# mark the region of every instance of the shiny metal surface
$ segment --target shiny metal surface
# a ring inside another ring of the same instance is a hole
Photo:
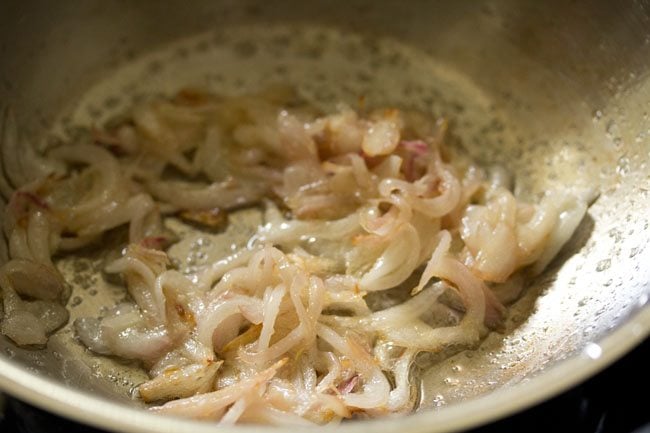
[[[131,2],[114,0],[49,2],[33,1],[1,3],[0,8],[0,103],[14,107],[22,129],[34,141],[61,122],[62,113],[73,121],[99,121],[103,114],[92,115],[94,104],[102,103],[119,84],[148,85],[183,85],[161,78],[145,57],[182,38],[199,34],[188,62],[201,58],[201,37],[217,45],[246,35],[266,35],[298,28],[319,28],[363,35],[353,39],[358,49],[372,48],[371,41],[386,37],[418,65],[407,68],[414,82],[432,82],[431,89],[440,91],[439,99],[465,98],[464,109],[452,114],[464,148],[484,162],[505,164],[515,173],[518,194],[531,196],[555,185],[593,186],[601,193],[563,254],[511,309],[505,334],[491,334],[477,350],[463,352],[437,364],[423,378],[422,411],[405,419],[343,424],[338,431],[446,431],[473,426],[537,403],[601,370],[647,336],[650,331],[650,246],[650,7],[641,2],[524,2],[509,0],[470,2],[377,2],[360,0],[309,2],[201,1]],[[90,356],[74,339],[68,326],[52,338],[45,351],[25,351],[0,338],[0,388],[23,399],[75,419],[115,431],[152,432],[206,431],[214,426],[153,416],[139,409],[127,391],[145,377],[142,371],[114,360]],[[75,279],[73,295],[84,301],[71,315],[85,315],[117,296],[95,279],[92,257],[81,266],[77,260],[61,264]],[[402,66],[375,64],[376,83],[388,86],[395,82],[389,72]],[[377,99],[419,100],[423,95],[405,91],[378,92]],[[332,78],[354,68],[355,53],[341,67],[321,66]],[[346,95],[343,79],[326,81],[336,95]],[[237,76],[236,63],[250,61],[233,54],[227,76]],[[453,100],[431,105],[431,111],[451,110]],[[183,50],[177,50],[176,66],[184,63]],[[329,57],[310,55],[315,65]],[[140,75],[127,72],[140,67]],[[308,81],[308,73],[295,78]],[[120,103],[108,103],[117,111]]]

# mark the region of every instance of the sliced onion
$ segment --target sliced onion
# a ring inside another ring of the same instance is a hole
[[[415,269],[419,265],[418,261],[420,248],[420,242],[416,232],[412,225],[405,224],[396,232],[395,237],[380,257],[375,262],[370,270],[362,276],[359,285],[363,290],[372,291],[384,290],[396,286],[405,280]]]
[[[151,380],[144,383],[138,386],[139,395],[147,402],[189,397],[193,395],[211,391],[213,387],[214,377],[220,367],[224,361],[213,362],[208,360],[205,364],[194,364],[175,370],[168,372],[164,372]]]
[[[0,331],[17,344],[22,346],[29,345],[44,345],[47,341],[47,331],[45,323],[40,321],[35,314],[27,309],[25,303],[18,297],[6,275],[3,272],[0,276],[0,288],[2,289],[4,314],[0,326]]]
[[[154,407],[150,409],[155,412],[187,417],[206,419],[214,419],[219,417],[223,414],[223,410],[251,389],[271,379],[286,362],[286,359],[278,362],[271,367],[261,372],[250,378],[246,378],[231,386],[209,393],[202,394],[169,402],[161,406]]]
[[[11,282],[12,286],[18,294],[36,299],[45,300],[60,300],[61,297],[65,290],[65,283],[61,275],[53,266],[22,259],[16,259],[8,262],[1,270]]]
[[[30,214],[27,231],[27,241],[32,255],[36,261],[46,264],[51,265],[50,239],[51,235],[50,221],[49,220],[42,211],[35,211]]]
[[[576,230],[586,213],[587,205],[584,201],[570,195],[565,195],[563,199],[558,203],[559,213],[556,223],[549,235],[547,240],[546,245],[532,268],[533,274],[538,274],[542,272],[558,253],[566,242],[568,241]]]
[[[362,392],[354,393],[350,393],[340,396],[348,406],[364,409],[376,408],[384,406],[388,402],[390,390],[390,386],[384,374],[373,361],[372,357],[361,347],[352,340],[345,340],[329,327],[320,324],[317,329],[318,335],[338,351],[351,359],[363,379]]]
[[[225,209],[229,209],[254,203],[260,200],[267,191],[268,186],[258,182],[249,182],[236,185],[229,181],[213,183],[202,188],[198,188],[181,182],[165,181],[150,182],[147,187],[153,196],[160,200],[173,205],[179,209],[198,210],[211,209],[217,207]]]
[[[259,352],[268,348],[271,338],[275,331],[274,327],[276,319],[278,315],[281,303],[286,292],[285,285],[279,285],[274,288],[270,288],[265,292],[264,299],[263,325],[257,345],[257,351]]]
[[[363,139],[362,146],[362,150],[366,155],[371,156],[387,155],[393,152],[399,143],[400,139],[400,133],[398,125],[395,122],[387,120],[380,120],[376,122],[373,122],[367,131]]]

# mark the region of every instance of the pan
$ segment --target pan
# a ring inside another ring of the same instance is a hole
[[[57,137],[73,134],[77,125],[102,124],[136,101],[154,94],[170,94],[188,83],[231,92],[254,90],[279,81],[288,82],[324,108],[363,96],[372,102],[410,106],[454,119],[459,145],[482,163],[506,166],[516,179],[515,192],[522,197],[537,197],[552,186],[571,185],[596,191],[595,199],[574,235],[544,273],[535,279],[509,308],[504,331],[490,333],[479,347],[427,362],[419,377],[417,413],[399,418],[349,422],[330,428],[338,431],[417,432],[451,431],[473,427],[534,405],[594,375],[645,339],[650,331],[650,247],[650,11],[644,2],[577,1],[568,3],[501,0],[468,2],[438,1],[229,1],[79,1],[50,2],[30,0],[0,4],[0,104],[10,106],[22,141],[44,146]],[[62,257],[57,264],[70,285],[69,323],[52,336],[44,349],[23,349],[0,337],[0,389],[46,410],[107,430],[135,432],[208,432],[215,428],[210,424],[149,414],[133,396],[133,388],[147,378],[139,366],[91,354],[75,337],[72,324],[75,318],[95,315],[121,298],[96,270],[102,259],[91,252],[81,257]],[[218,235],[217,242],[227,245],[256,220],[246,213],[232,215],[240,229]],[[249,427],[221,427],[222,431],[254,431]]]

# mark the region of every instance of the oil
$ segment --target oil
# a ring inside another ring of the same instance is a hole
[[[277,83],[295,87],[301,96],[324,111],[332,111],[342,102],[358,110],[361,99],[366,107],[395,106],[417,109],[435,116],[446,116],[452,120],[455,131],[465,143],[480,142],[485,149],[514,142],[508,123],[494,108],[487,96],[464,75],[441,63],[422,51],[389,39],[373,39],[328,28],[275,26],[271,27],[241,27],[207,33],[181,40],[133,60],[111,72],[83,95],[70,112],[63,113],[52,129],[53,133],[69,139],[71,131],[93,125],[99,126],[127,112],[135,103],[159,95],[170,96],[184,87],[196,87],[227,95],[255,92]]]

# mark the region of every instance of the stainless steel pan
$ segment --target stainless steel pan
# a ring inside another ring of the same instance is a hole
[[[55,125],[66,125],[78,118],[96,122],[140,91],[137,83],[170,92],[171,82],[150,80],[166,66],[146,54],[191,35],[204,34],[191,49],[171,48],[177,65],[237,36],[245,41],[214,64],[214,75],[236,76],[238,64],[253,56],[278,60],[271,47],[256,41],[284,28],[285,36],[276,38],[276,50],[293,43],[291,29],[318,28],[358,34],[356,46],[339,65],[323,64],[305,69],[315,77],[332,73],[324,86],[345,95],[349,69],[381,40],[407,48],[412,63],[429,57],[435,62],[408,69],[414,80],[442,88],[442,105],[429,105],[433,111],[450,111],[463,146],[482,162],[505,164],[515,173],[518,194],[531,195],[558,184],[594,187],[601,193],[573,238],[558,258],[511,309],[505,334],[491,334],[480,348],[458,354],[433,366],[423,377],[420,413],[405,418],[343,424],[337,431],[445,431],[470,427],[511,413],[541,401],[593,375],[644,339],[650,330],[650,187],[650,9],[646,3],[629,1],[525,2],[510,0],[464,2],[444,1],[285,1],[281,2],[231,1],[28,1],[0,4],[0,104],[12,105],[24,136],[35,142]],[[213,432],[210,424],[157,417],[143,411],[129,395],[129,388],[145,377],[137,367],[89,354],[75,341],[69,325],[52,338],[44,351],[22,350],[0,337],[0,388],[35,405],[108,430],[138,432]],[[72,318],[92,313],[115,298],[94,276],[92,256],[81,262],[62,262],[74,286],[70,304]],[[400,70],[399,56],[393,62],[369,64],[370,81],[390,90],[365,89],[403,102],[423,100],[423,88],[401,89],[382,70]],[[323,63],[317,38],[302,48],[303,57]],[[121,73],[121,97],[110,96],[110,87],[95,84]],[[147,68],[136,80],[122,66],[135,63]],[[221,431],[247,431],[252,429],[223,427]],[[456,104],[446,96],[465,99]]]

